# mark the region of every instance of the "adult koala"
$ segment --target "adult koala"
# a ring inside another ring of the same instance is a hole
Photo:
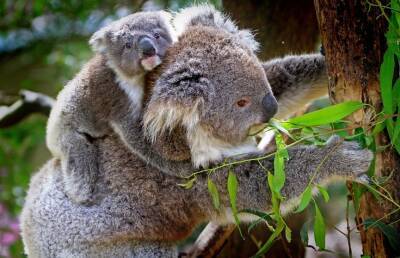
[[[199,174],[196,185],[187,190],[176,185],[182,182],[180,175],[193,172],[197,166],[205,166],[210,162],[217,162],[228,156],[256,150],[255,145],[247,136],[248,129],[255,124],[266,122],[276,111],[276,104],[262,66],[253,53],[241,39],[224,27],[199,24],[185,29],[178,42],[167,51],[164,63],[153,74],[152,90],[146,99],[147,106],[144,112],[146,135],[154,140],[155,146],[146,141],[141,125],[136,124],[137,132],[127,139],[133,147],[129,149],[117,134],[111,133],[95,142],[99,150],[99,177],[94,194],[96,198],[92,206],[85,206],[74,202],[66,196],[59,159],[52,159],[33,177],[22,215],[22,232],[26,253],[31,257],[176,257],[176,243],[190,235],[199,224],[211,220],[223,222],[230,221],[229,202],[226,189],[227,169],[217,171],[210,176],[217,186],[221,197],[221,212],[215,210],[207,190],[206,177]],[[319,181],[331,175],[351,176],[366,171],[371,159],[371,154],[352,143],[343,142],[333,139],[323,148],[300,146],[289,150],[290,159],[286,165],[287,181],[282,193],[288,198],[297,197],[307,184],[309,179],[319,166],[320,172],[315,179]],[[237,202],[238,208],[269,209],[270,199],[265,180],[265,170],[256,163],[245,163],[231,168],[238,178],[239,184]],[[115,89],[109,97],[115,98],[114,105],[124,96],[122,90]],[[273,160],[265,159],[260,162],[266,169],[272,169]],[[179,153],[177,158],[170,153]]]

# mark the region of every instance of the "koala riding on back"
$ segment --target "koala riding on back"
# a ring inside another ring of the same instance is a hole
[[[162,11],[156,12],[141,12],[130,15],[112,23],[96,32],[89,41],[96,54],[83,68],[72,81],[70,81],[60,93],[55,106],[51,112],[47,128],[47,145],[54,157],[59,158],[62,164],[63,177],[67,194],[75,201],[79,203],[89,203],[93,195],[98,169],[96,140],[113,131],[119,135],[124,143],[128,144],[125,135],[130,134],[130,125],[135,122],[142,108],[142,102],[144,91],[144,74],[160,64],[166,50],[175,40],[175,34],[170,22],[172,17],[169,13]]]

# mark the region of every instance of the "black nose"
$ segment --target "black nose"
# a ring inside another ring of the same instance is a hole
[[[156,54],[156,50],[154,45],[151,39],[147,37],[142,37],[139,41],[138,43],[139,49],[144,56],[147,57],[153,56]]]
[[[272,94],[269,93],[263,98],[262,103],[262,104],[264,108],[266,121],[268,121],[277,113],[278,109],[278,104],[275,98]]]

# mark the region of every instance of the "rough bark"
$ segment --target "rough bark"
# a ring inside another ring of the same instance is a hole
[[[365,127],[370,123],[374,113],[372,109],[381,110],[382,103],[380,95],[379,72],[386,46],[384,34],[387,30],[387,23],[379,8],[369,6],[366,0],[356,0],[352,1],[342,0],[315,0],[315,4],[323,45],[325,49],[328,73],[330,78],[329,83],[330,99],[335,103],[351,100],[357,100],[373,106],[351,115],[350,120],[355,124]],[[362,223],[366,218],[381,218],[393,209],[388,203],[382,202],[378,203],[371,194],[364,194],[356,220],[361,236],[364,254],[373,257],[393,257],[390,248],[381,232],[374,228],[366,230]],[[385,186],[397,200],[399,199],[400,179],[399,159],[392,149],[387,148],[382,152],[377,154],[375,171],[376,176],[387,176],[393,172],[393,176],[389,183]],[[389,140],[386,134],[382,133],[375,138],[378,146],[388,145]],[[385,5],[389,1],[380,1]]]

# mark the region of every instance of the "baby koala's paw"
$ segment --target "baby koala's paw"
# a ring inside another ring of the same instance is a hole
[[[333,152],[332,158],[330,160],[331,169],[340,174],[348,176],[352,176],[356,177],[364,173],[368,170],[372,160],[373,160],[373,154],[370,150],[366,149],[362,149],[357,142],[353,142],[345,141],[338,136],[334,136],[329,139],[328,144],[330,151]],[[329,153],[326,154],[329,155]]]

